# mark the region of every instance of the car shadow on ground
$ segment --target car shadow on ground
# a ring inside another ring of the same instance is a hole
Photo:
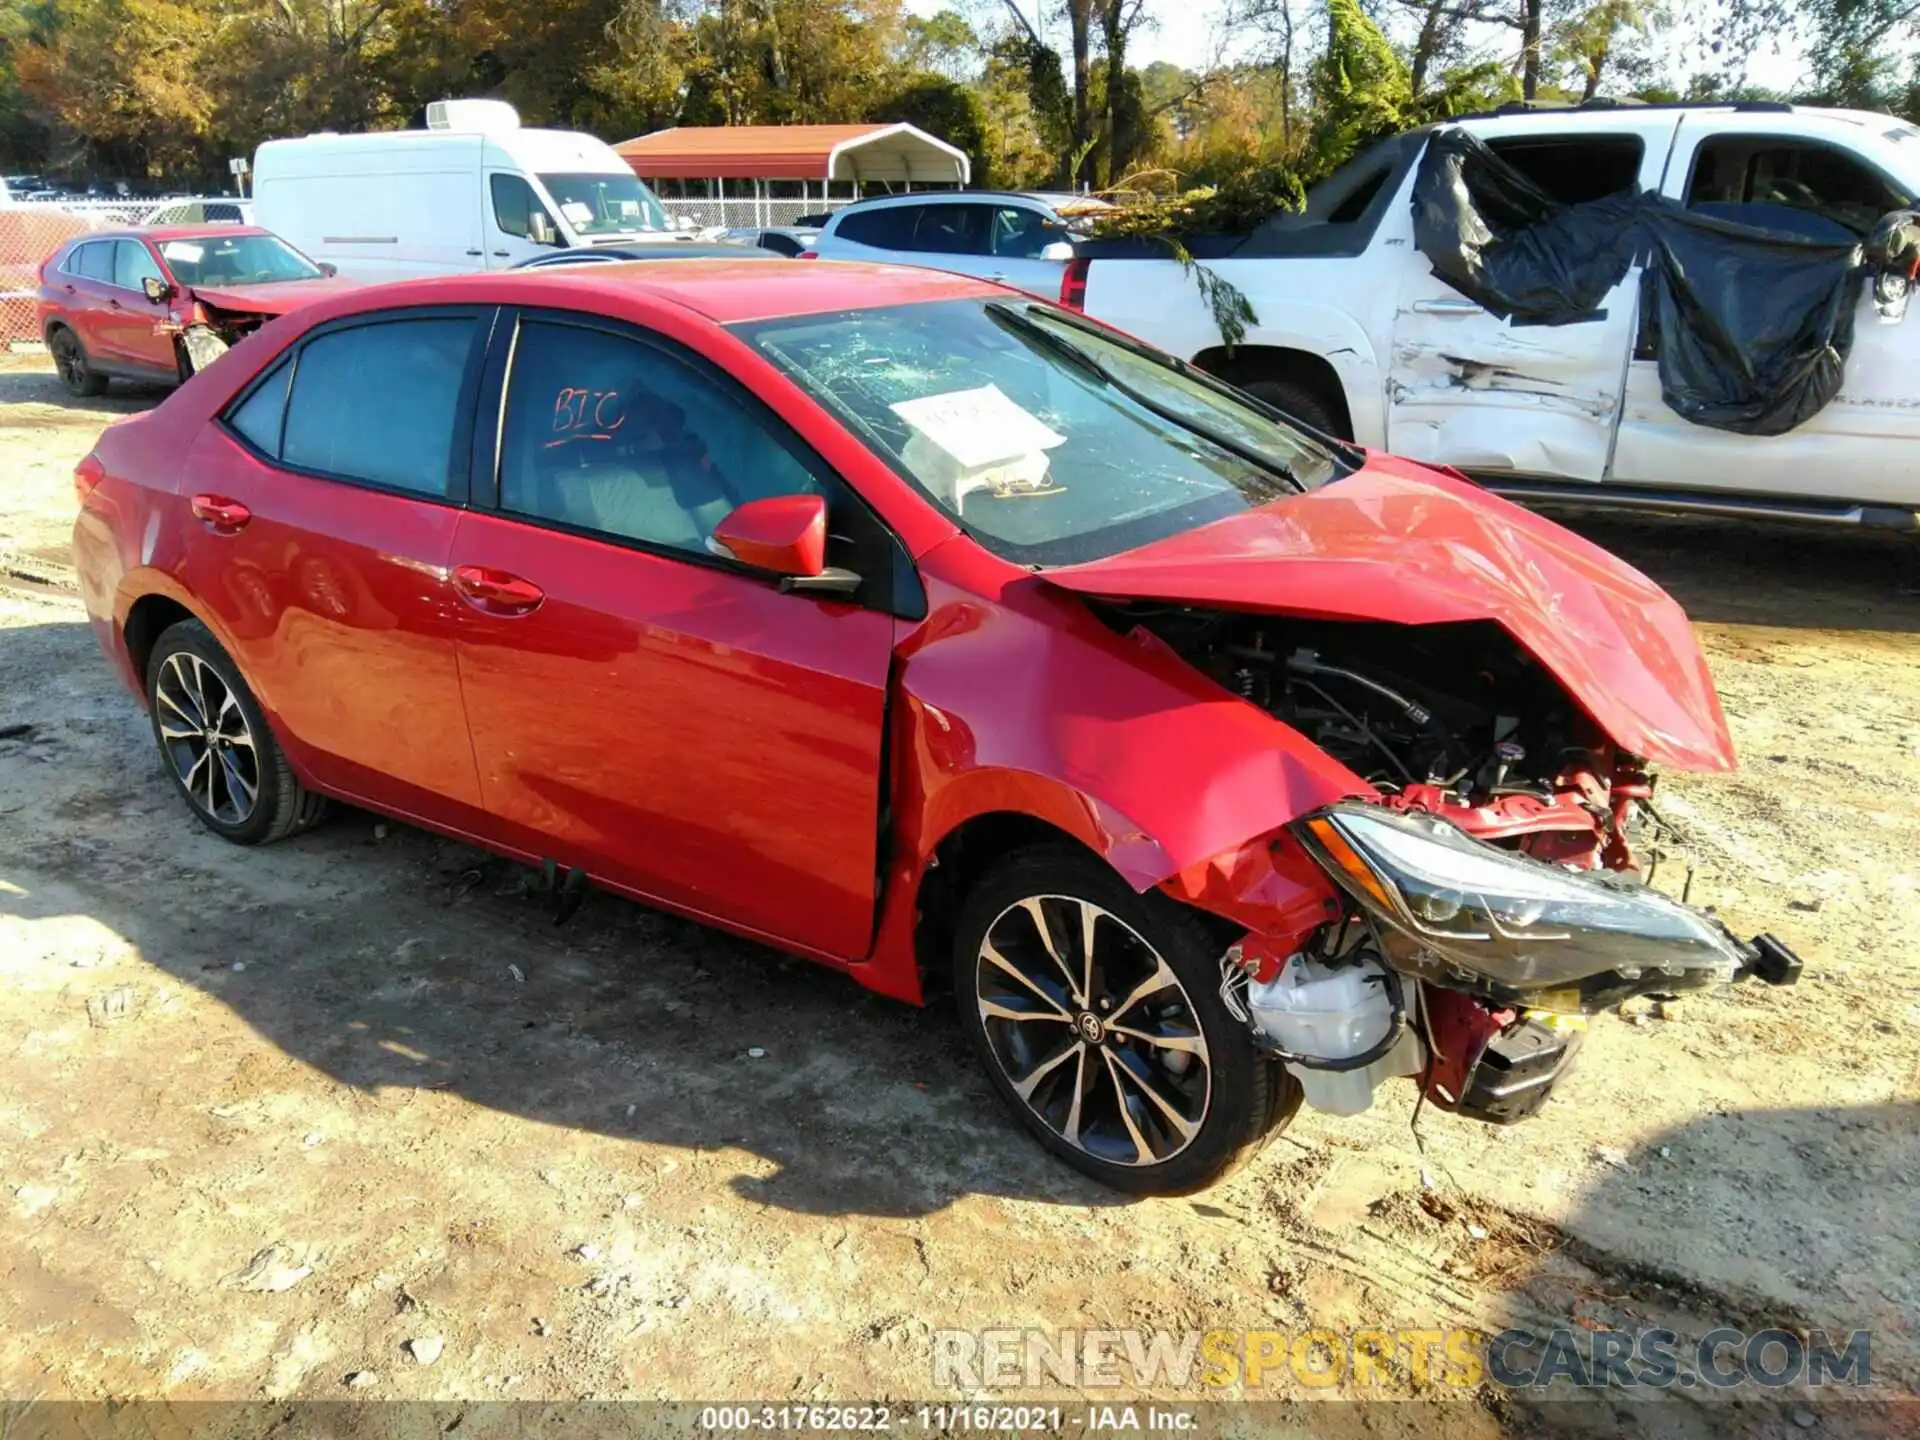
[[[0,405],[45,405],[72,413],[74,424],[86,417],[98,417],[103,424],[113,418],[150,409],[172,392],[170,387],[140,382],[113,380],[103,395],[92,397],[76,396],[69,391],[56,372],[50,368],[45,370],[0,370]]]
[[[1456,1242],[1456,1273],[1504,1273],[1493,1322],[1533,1337],[1502,1352],[1512,1381],[1555,1375],[1548,1387],[1504,1390],[1517,1433],[1783,1437],[1799,1434],[1912,1435],[1920,1421],[1920,1294],[1911,1283],[1913,1255],[1920,1254],[1920,1210],[1911,1199],[1920,1180],[1920,1100],[1853,1107],[1761,1108],[1707,1113],[1654,1136],[1602,1167],[1566,1223],[1551,1227],[1527,1216],[1464,1210],[1435,1221],[1434,1235]],[[1663,1377],[1636,1352],[1625,1371],[1654,1384],[1610,1385],[1603,1367],[1591,1389],[1570,1382],[1590,1374],[1599,1334],[1670,1329],[1673,1372]],[[1648,1214],[1662,1213],[1667,1223],[1649,1228]]]
[[[1853,529],[1694,517],[1634,515],[1565,507],[1541,512],[1627,561],[1669,591],[1695,621],[1772,627],[1920,633],[1920,532],[1900,534]]]
[[[344,806],[317,830],[271,847],[243,851],[197,827],[155,758],[147,720],[105,675],[87,626],[69,623],[0,631],[0,670],[101,667],[101,686],[86,681],[90,757],[62,723],[0,741],[0,911],[30,919],[84,915],[128,942],[144,964],[216,999],[284,1054],[368,1095],[393,1087],[437,1090],[548,1125],[704,1151],[733,1147],[774,1161],[730,1182],[753,1202],[813,1214],[918,1215],[941,1209],[965,1193],[988,1193],[1084,1206],[1123,1200],[1048,1159],[1015,1125],[975,1063],[945,1000],[920,1010],[875,996],[836,972],[600,892],[560,926],[536,871]],[[0,697],[0,730],[30,715],[23,697]]]

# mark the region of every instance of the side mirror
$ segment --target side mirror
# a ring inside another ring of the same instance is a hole
[[[1057,241],[1048,244],[1039,251],[1038,258],[1045,261],[1067,262],[1075,258],[1075,247],[1071,242]]]
[[[160,277],[150,275],[143,278],[142,289],[147,299],[153,304],[162,304],[173,294],[172,287]]]
[[[321,261],[317,267],[324,276],[330,278],[337,276],[339,268],[332,262]]]
[[[556,246],[561,243],[552,219],[543,209],[536,209],[529,215],[529,238],[536,244],[544,246]]]
[[[700,228],[700,222],[694,217],[684,213],[674,215],[671,222],[672,228],[677,231],[692,231]]]
[[[826,566],[827,510],[825,500],[815,493],[766,497],[744,503],[729,513],[714,529],[709,548],[744,564],[780,576],[782,589],[852,594],[861,582],[853,572]]]

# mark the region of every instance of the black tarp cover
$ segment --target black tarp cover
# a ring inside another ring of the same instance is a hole
[[[1651,340],[1666,404],[1693,423],[1750,435],[1784,434],[1818,412],[1840,389],[1863,267],[1862,249],[1852,236],[1819,217],[1796,211],[1777,228],[1762,228],[1698,210],[1651,192],[1624,192],[1581,204],[1560,204],[1473,135],[1454,128],[1434,134],[1416,176],[1413,194],[1415,242],[1441,279],[1497,316],[1524,323],[1559,325],[1590,318],[1636,260],[1644,260],[1643,343]],[[1742,206],[1738,211],[1767,213],[1776,207]]]

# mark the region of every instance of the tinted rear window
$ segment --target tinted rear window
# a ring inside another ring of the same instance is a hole
[[[844,215],[835,229],[836,236],[861,244],[888,249],[911,249],[914,225],[920,213],[919,206],[896,206]]]
[[[114,262],[114,243],[109,241],[90,243],[80,246],[69,259],[67,269],[72,273],[104,283],[112,283]]]
[[[292,365],[283,361],[271,375],[254,390],[250,396],[228,414],[227,423],[257,449],[269,457],[278,458],[281,438],[281,426]]]
[[[324,334],[307,343],[298,355],[284,430],[282,458],[287,465],[427,495],[446,496],[458,401],[476,322],[466,316],[385,321]]]

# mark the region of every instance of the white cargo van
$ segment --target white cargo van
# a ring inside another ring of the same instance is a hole
[[[429,104],[426,129],[347,135],[328,133],[262,143],[254,158],[256,220],[317,261],[330,262],[347,277],[369,281],[505,268],[561,248],[689,239],[609,144],[577,132],[523,129],[511,104],[490,100],[460,100]]]

